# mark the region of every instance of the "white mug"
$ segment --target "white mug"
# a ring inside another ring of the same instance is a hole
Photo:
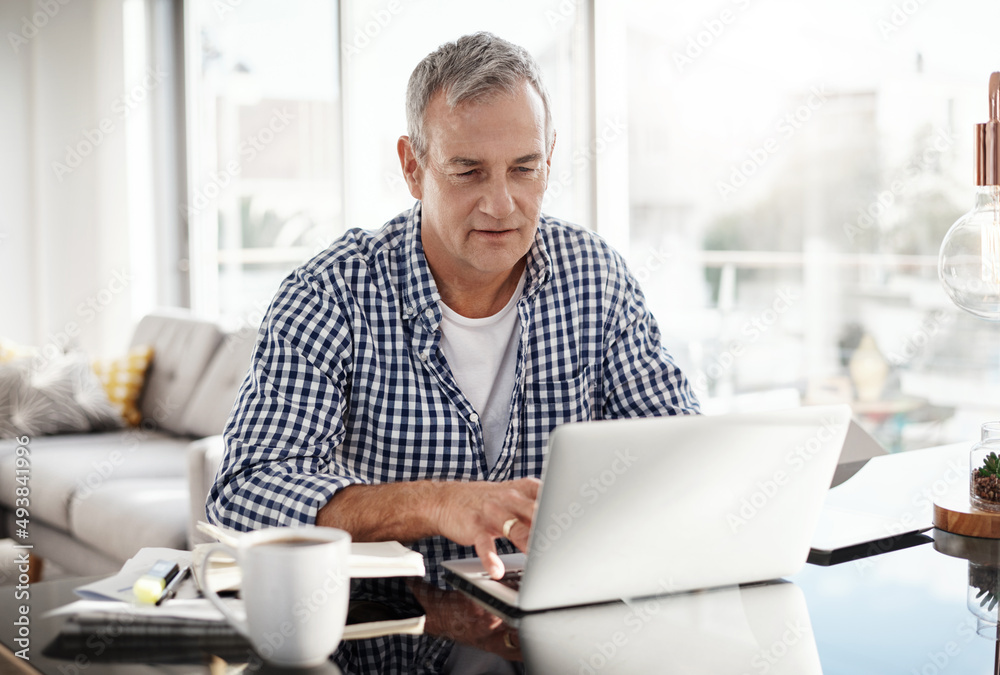
[[[234,614],[205,582],[204,595],[221,611],[231,625],[249,640],[261,657],[276,664],[291,666],[316,666],[327,660],[340,643],[346,622],[350,592],[349,562],[351,539],[347,532],[329,527],[302,526],[289,528],[269,528],[240,535],[236,549],[222,544],[214,544],[208,548],[200,566],[200,579],[207,579],[206,570],[213,553],[224,550],[236,559],[242,574],[240,594],[246,610],[246,619]]]

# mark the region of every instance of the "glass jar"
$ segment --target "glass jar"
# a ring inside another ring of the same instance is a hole
[[[981,440],[973,446],[970,455],[970,501],[973,507],[993,512],[1000,512],[1000,421],[984,423],[981,428]]]
[[[967,607],[977,618],[977,633],[987,639],[997,640],[998,611],[1000,603],[1000,569],[996,565],[975,563],[970,561],[968,575]]]

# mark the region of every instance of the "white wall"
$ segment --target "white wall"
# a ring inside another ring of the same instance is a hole
[[[4,161],[0,162],[0,335],[21,341],[32,341],[37,331],[35,314],[32,310],[39,302],[38,283],[31,262],[34,256],[33,239],[29,224],[32,218],[31,209],[30,150],[29,135],[30,59],[23,48],[18,56],[5,38],[0,46],[0,91],[5,92],[0,98],[0,147],[4,148]],[[19,31],[20,17],[28,13],[31,4],[26,0],[11,0],[0,4],[0,27],[4,36],[9,29]]]
[[[160,301],[151,212],[150,185],[136,182],[152,180],[152,140],[147,151],[135,129],[149,127],[149,109],[156,93],[170,89],[170,81],[156,81],[124,56],[123,8],[145,0],[92,0],[61,5],[56,0],[0,2],[0,34],[25,37],[16,52],[8,36],[0,48],[0,145],[6,149],[0,170],[0,289],[0,335],[40,347],[78,346],[93,355],[114,354],[124,348],[136,320]]]

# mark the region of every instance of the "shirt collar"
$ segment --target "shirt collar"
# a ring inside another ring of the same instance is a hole
[[[407,272],[404,283],[404,297],[403,315],[407,318],[412,318],[430,308],[436,312],[440,300],[440,296],[424,253],[421,238],[421,202],[419,200],[407,215],[404,243],[404,250]],[[527,273],[524,288],[524,296],[534,295],[549,278],[551,261],[547,251],[545,234],[546,218],[541,216],[533,243],[528,252]]]
[[[527,272],[524,290],[524,296],[531,296],[538,292],[543,285],[548,281],[551,271],[551,260],[548,253],[546,244],[547,228],[547,217],[540,216],[533,243],[528,253]]]
[[[404,243],[404,250],[406,271],[403,296],[404,301],[403,314],[404,318],[412,318],[420,314],[428,307],[436,309],[440,300],[440,296],[425,256],[421,239],[421,202],[417,201],[416,205],[410,211],[406,221]]]

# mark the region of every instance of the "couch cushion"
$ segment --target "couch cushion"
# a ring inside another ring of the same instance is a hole
[[[185,477],[187,458],[185,450],[189,440],[155,432],[133,429],[106,433],[64,435],[32,439],[29,445],[31,502],[31,517],[68,531],[70,522],[69,507],[72,498],[86,499],[103,485],[126,479],[145,477]],[[0,503],[13,508],[15,489],[14,453],[5,443],[4,452],[0,452]]]
[[[48,434],[82,432],[120,428],[122,424],[84,353],[60,354],[50,359],[17,359],[0,365],[0,437],[9,438],[27,436],[32,438]]]
[[[123,562],[144,547],[166,547],[180,549],[187,549],[188,491],[186,477],[113,480],[99,486],[85,500],[73,499],[70,506],[71,533],[79,540]]]
[[[107,394],[107,398],[117,410],[122,420],[130,426],[139,426],[142,420],[142,414],[138,406],[149,365],[154,355],[152,346],[147,345],[131,347],[126,354],[117,357],[97,359],[93,361],[92,366]]]
[[[75,576],[84,576],[109,575],[117,573],[122,565],[117,559],[81,542],[62,530],[49,527],[40,521],[32,521],[30,533],[34,549],[47,563],[51,561],[65,572]],[[9,511],[3,513],[6,525],[12,532],[16,530],[16,516]],[[91,671],[86,675],[94,675]],[[0,672],[4,672],[1,666]]]
[[[220,345],[193,393],[182,417],[180,425],[187,434],[198,438],[221,434],[232,408],[239,389],[247,374],[256,342],[256,335],[250,331],[243,334],[236,333],[227,335]]]
[[[148,372],[140,404],[144,419],[143,425],[153,424],[157,427],[178,434],[187,434],[182,424],[183,413],[223,336],[221,328],[213,322],[194,318],[190,313],[182,310],[169,311],[165,310],[144,317],[137,326],[131,341],[131,346],[148,345],[153,346],[154,356]]]

